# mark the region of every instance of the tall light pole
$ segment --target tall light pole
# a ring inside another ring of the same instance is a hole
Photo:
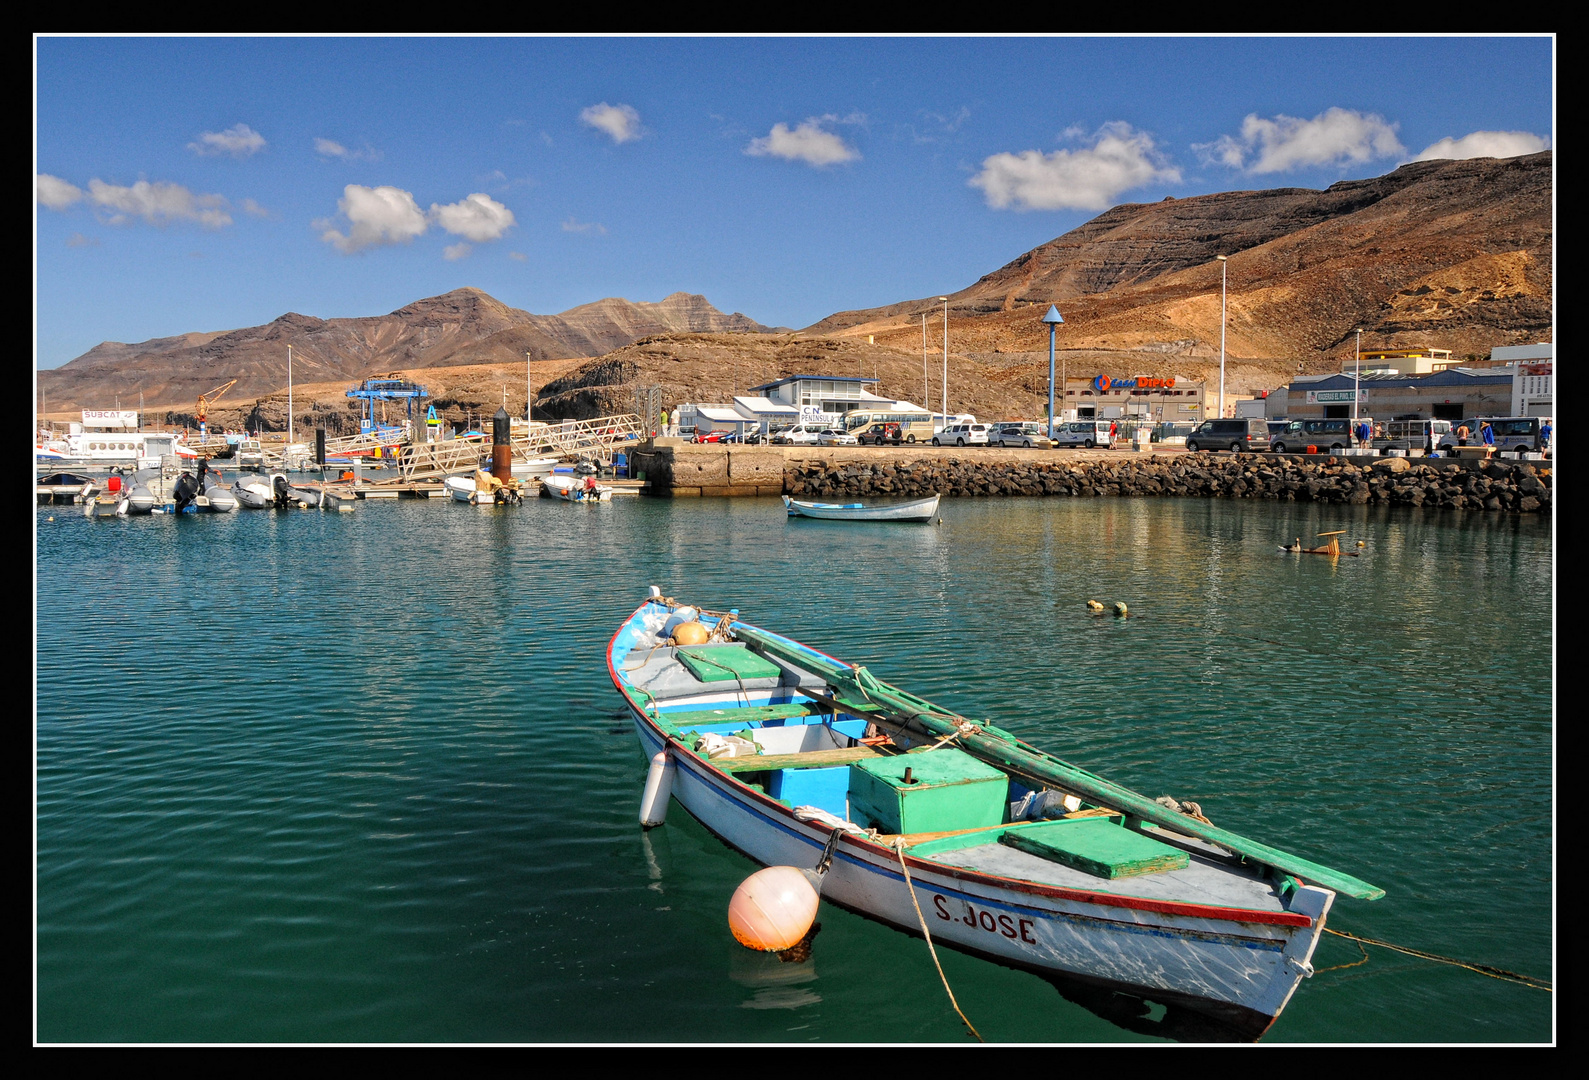
[[[1361,370],[1361,328],[1356,328],[1356,368],[1354,376],[1354,393],[1352,411],[1352,419],[1356,421],[1358,414],[1358,404]]]
[[[1049,325],[1050,333],[1050,359],[1048,383],[1048,435],[1053,438],[1055,419],[1055,333],[1058,325],[1063,323],[1063,319],[1056,306],[1052,305],[1041,321]]]
[[[287,444],[290,448],[293,441],[293,405],[292,382],[292,348],[289,344],[287,348],[288,356],[288,366],[289,396]]]
[[[527,368],[526,373],[527,405],[526,412],[526,419],[527,429],[532,417],[532,411],[533,403],[531,379],[531,353],[527,350],[526,355]]]
[[[1221,336],[1220,359],[1220,383],[1218,403],[1218,417],[1222,419],[1225,415],[1225,364],[1226,342],[1226,277],[1228,262],[1227,256],[1221,255],[1215,257],[1221,262],[1222,287],[1221,292]]]
[[[927,340],[927,314],[924,310],[922,314],[923,354],[923,368],[924,386],[923,405],[930,412],[930,397],[928,367]]]
[[[944,305],[943,358],[943,426],[947,429],[947,364],[948,298],[943,296],[938,298]]]

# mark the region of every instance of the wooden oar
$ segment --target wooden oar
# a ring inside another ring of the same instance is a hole
[[[1248,859],[1360,899],[1373,900],[1384,897],[1384,890],[1344,873],[1168,809],[1145,796],[1047,754],[987,724],[975,725],[981,730],[968,730],[974,722],[874,678],[864,667],[848,665],[823,656],[779,636],[736,622],[732,627],[736,637],[790,663],[814,672],[848,691],[843,697],[829,699],[852,711],[862,702],[880,707],[878,711],[862,713],[875,722],[881,717],[896,723],[916,738],[956,737],[961,745],[976,756],[1038,786],[1056,787],[1099,804],[1114,807],[1132,817],[1212,842]]]

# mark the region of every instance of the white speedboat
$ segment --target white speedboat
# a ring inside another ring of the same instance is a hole
[[[597,483],[594,476],[581,477],[569,474],[555,473],[542,478],[543,489],[552,497],[575,502],[587,502],[610,501],[612,494],[612,488]]]
[[[472,505],[493,505],[496,499],[489,485],[481,485],[475,475],[447,477],[443,482],[443,486],[452,499]]]

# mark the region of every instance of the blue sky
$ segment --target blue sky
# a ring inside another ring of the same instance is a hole
[[[1231,190],[1310,187],[1381,174],[1417,157],[1509,156],[1554,146],[1554,40],[1548,37],[1324,38],[132,38],[36,38],[36,367],[55,367],[99,344],[262,324],[290,310],[322,318],[372,316],[466,285],[543,315],[610,296],[650,302],[682,289],[768,325],[806,326],[833,312],[952,292],[1114,205]]]

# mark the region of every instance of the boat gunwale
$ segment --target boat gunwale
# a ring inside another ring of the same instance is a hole
[[[1314,926],[1314,918],[1297,912],[1223,907],[1066,888],[955,866],[913,855],[906,851],[903,855],[909,866],[964,882],[986,882],[993,887],[1060,900],[1192,918],[1304,928]],[[657,601],[649,598],[621,623],[608,642],[607,659],[610,677],[636,716],[646,724],[666,747],[676,747],[675,764],[685,764],[702,779],[731,785],[730,790],[754,801],[796,827],[811,828],[817,840],[825,840],[835,827],[819,821],[805,822],[795,817],[793,808],[718,768],[656,722],[630,692],[630,685],[621,677],[613,659],[617,637],[636,619],[644,608]],[[888,854],[897,864],[900,854],[897,849],[841,829],[840,845],[850,844],[853,856]],[[748,623],[744,625],[780,638],[804,650],[847,667],[853,666],[787,637]]]

